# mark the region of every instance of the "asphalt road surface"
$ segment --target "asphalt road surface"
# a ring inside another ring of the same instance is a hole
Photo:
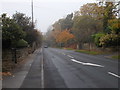
[[[11,79],[5,78],[5,80],[3,80],[3,87],[6,88],[10,87],[12,88],[16,86],[16,87],[21,88],[118,88],[118,82],[120,78],[120,76],[118,72],[118,64],[117,60],[114,60],[106,58],[100,55],[96,55],[96,56],[80,53],[76,52],[72,50],[67,50],[52,48],[43,48],[41,49],[40,49],[35,52],[33,57],[31,57],[31,62],[29,59],[29,64],[27,60],[27,64],[26,62],[25,66],[21,66],[21,74],[14,74],[16,75],[15,77]],[[14,82],[17,80],[21,80],[19,83],[20,84],[11,83]],[[27,67],[27,69],[25,68],[22,67]],[[15,78],[16,76],[16,80]]]

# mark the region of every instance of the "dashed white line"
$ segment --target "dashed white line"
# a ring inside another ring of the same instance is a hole
[[[77,60],[73,59],[71,59],[72,61],[83,65],[87,65],[100,67],[104,67],[104,66],[96,64],[91,63],[87,63],[81,62]]]
[[[71,59],[72,61],[77,63],[84,64],[83,62],[78,61],[74,59]]]
[[[67,55],[68,57],[73,58],[75,57],[70,56],[72,55]]]
[[[85,63],[85,65],[89,65],[93,66],[104,67],[104,66],[96,64],[90,63]]]
[[[65,55],[67,54],[63,53],[61,54]]]
[[[108,74],[112,75],[118,78],[120,78],[120,76],[111,72],[108,72]]]

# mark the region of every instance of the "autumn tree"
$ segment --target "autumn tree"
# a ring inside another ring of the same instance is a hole
[[[102,24],[97,20],[89,16],[75,16],[74,18],[74,22],[73,26],[72,31],[74,34],[79,47],[80,48],[81,48],[81,44],[86,42],[89,43],[91,42],[91,35],[95,34],[96,33],[101,31],[102,29]]]
[[[104,27],[103,32],[104,30],[105,35],[100,38],[99,41],[100,43],[98,44],[104,47],[110,47],[114,46],[116,49],[116,46],[119,46],[120,39],[119,35],[120,37],[119,33],[120,35],[120,29],[119,24],[120,26],[120,19],[115,15],[118,15],[117,5],[118,7],[119,3],[115,4],[114,2],[102,2],[105,7],[104,8],[105,10],[104,11],[103,26]]]
[[[65,30],[61,32],[57,35],[56,40],[57,43],[62,43],[66,45],[67,43],[70,39],[74,39],[74,35],[68,32],[70,31],[67,30]]]
[[[104,6],[100,6],[96,3],[88,3],[84,5],[80,8],[80,13],[83,17],[84,15],[91,16],[92,17],[100,20],[103,19],[104,10]]]

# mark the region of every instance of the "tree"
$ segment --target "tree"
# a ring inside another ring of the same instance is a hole
[[[108,25],[109,33],[111,33],[120,34],[120,19],[110,19],[112,20],[108,20]]]
[[[100,20],[103,19],[104,7],[102,6],[100,6],[96,3],[88,3],[84,5],[80,8],[80,13],[83,17],[84,15],[91,16],[92,17]]]
[[[26,37],[24,37],[24,41],[25,39],[28,43],[28,45],[29,43],[31,47],[34,42],[38,43],[38,41],[40,45],[42,41],[42,34],[39,32],[37,32],[39,31],[34,29],[35,25],[32,26],[32,24],[31,17],[29,17],[22,13],[16,12],[13,16],[13,18],[18,25],[22,28],[22,30],[26,32]]]
[[[56,41],[57,35],[61,32],[59,30],[55,30],[51,29],[53,30],[48,30],[44,36],[44,43],[48,45],[49,46],[58,46],[57,42]]]
[[[102,29],[102,24],[99,22],[97,22],[99,21],[89,16],[75,16],[73,20],[74,20],[73,29],[72,27],[72,32],[73,32],[77,42],[79,46],[79,48],[81,48],[81,44],[83,43],[87,43],[85,42],[90,43],[91,41],[91,35],[95,34],[96,33],[101,31]]]
[[[98,44],[104,47],[108,47],[115,46],[113,47],[120,46],[119,41],[120,43],[120,29],[119,24],[120,26],[120,20],[118,19],[112,19],[108,21],[108,27],[107,27],[109,31],[109,35],[108,33],[100,38],[100,44]]]
[[[13,18],[16,22],[22,29],[24,31],[28,31],[33,29],[33,27],[36,27],[34,26],[32,27],[32,23],[31,18],[22,13],[18,12],[16,12],[13,16]]]
[[[120,42],[119,44],[120,40],[120,35],[115,34],[111,33],[113,34],[106,34],[106,35],[101,37],[100,40],[100,45],[104,47],[118,46],[120,46]]]
[[[102,37],[106,35],[103,33],[98,33],[93,35],[92,36],[93,40],[94,38],[94,43],[95,43],[97,47],[102,47],[102,45],[100,43],[101,36]]]
[[[73,13],[69,14],[68,14],[66,18],[61,22],[61,29],[63,30],[67,30],[65,29],[70,30],[72,28],[73,24],[73,19],[72,21],[73,15]]]
[[[115,19],[118,13],[119,12],[117,8],[119,4],[117,2],[116,4],[113,2],[108,2],[104,0],[102,2],[98,2],[102,4],[100,5],[104,7],[103,18],[103,32],[106,33],[110,33],[108,27],[108,21],[112,19]]]
[[[28,43],[31,47],[34,42],[36,42],[36,43],[41,45],[42,41],[42,34],[37,30],[32,30],[28,32],[27,33],[26,38],[25,39]]]
[[[67,43],[69,40],[74,38],[74,35],[69,33],[69,31],[67,30],[63,30],[65,31],[60,32],[56,38],[56,42],[61,43],[67,44]]]
[[[3,43],[3,48],[5,48],[16,47],[17,43],[17,41],[25,37],[25,33],[22,29],[14,20],[9,18],[9,17],[6,16],[6,14],[2,14],[2,39],[3,41],[2,45]]]

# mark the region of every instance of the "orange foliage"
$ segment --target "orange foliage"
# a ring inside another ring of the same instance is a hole
[[[60,30],[54,30],[56,31],[52,32],[52,36],[56,39],[58,38],[56,37],[60,34]]]
[[[69,31],[67,30],[65,30],[61,32],[57,35],[56,40],[56,42],[61,43],[65,43],[69,40],[74,38],[74,35],[69,33]]]

